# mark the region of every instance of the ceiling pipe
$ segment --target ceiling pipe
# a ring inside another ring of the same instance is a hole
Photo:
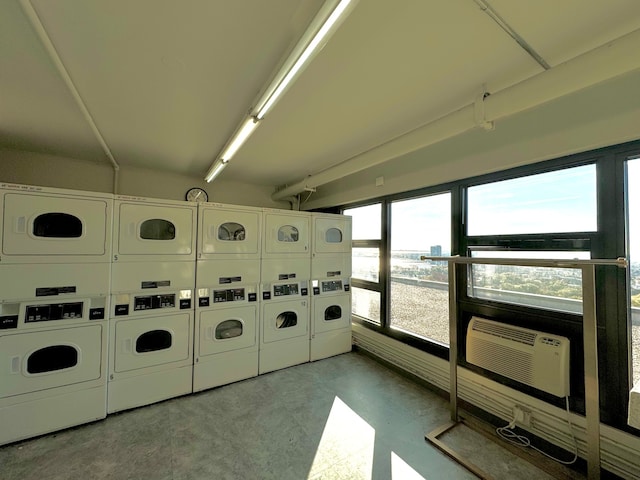
[[[478,107],[473,103],[362,153],[348,159],[343,162],[277,191],[270,197],[275,201],[297,194],[305,190],[323,185],[455,136],[475,128],[518,113],[640,68],[640,30],[637,30],[556,66],[519,83],[483,98],[484,121],[479,124],[475,117]]]
[[[39,38],[58,72],[67,87],[94,135],[98,141],[114,170],[113,187],[113,193],[117,195],[119,187],[119,172],[120,168],[105,140],[98,128],[93,118],[76,87],[41,21],[30,0],[20,0],[21,7]]]

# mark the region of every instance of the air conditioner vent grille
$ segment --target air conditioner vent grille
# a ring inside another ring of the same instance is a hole
[[[532,331],[518,330],[514,329],[507,325],[503,325],[481,321],[476,321],[473,326],[473,330],[476,331],[489,334],[528,345],[533,346],[537,336],[537,332]]]

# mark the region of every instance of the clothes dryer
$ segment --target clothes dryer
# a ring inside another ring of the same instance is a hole
[[[258,375],[259,318],[259,300],[260,262],[256,259],[220,258],[216,260],[197,261],[197,289],[196,324],[194,348],[193,390],[198,391],[256,376]]]
[[[113,249],[113,263],[132,262],[158,262],[195,261],[196,245],[197,203],[142,198],[138,197],[116,196],[114,207]]]
[[[261,289],[262,293],[260,349],[259,354],[259,370],[260,374],[309,361],[309,316],[310,312],[309,291],[310,264],[308,258],[274,258],[261,260]]]
[[[40,264],[0,265],[2,299],[0,307],[0,445],[11,442],[100,419],[106,417],[106,395],[108,327],[106,317],[108,309],[109,263],[95,264],[52,264],[43,268]]]
[[[277,258],[285,256],[291,258],[310,259],[310,214],[306,212],[272,209],[263,209],[263,241],[262,258]]]
[[[324,259],[313,259],[312,264],[311,331],[310,336],[310,360],[314,361],[350,351],[352,347],[351,330],[351,307],[350,274],[351,257],[343,255]]]
[[[210,203],[200,203],[198,207],[198,260],[211,260],[223,258],[238,258],[259,260],[261,251],[262,225],[262,209],[249,207]]]
[[[109,413],[145,405],[192,392],[192,382],[194,308],[192,299],[195,275],[195,262],[126,262],[112,265],[112,303],[110,319],[110,353],[107,409]]]
[[[56,263],[109,263],[111,254],[111,234],[113,197],[108,194],[2,183],[0,187],[0,250],[3,265],[33,263],[47,264]]]

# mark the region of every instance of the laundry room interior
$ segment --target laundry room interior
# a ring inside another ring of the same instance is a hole
[[[448,0],[321,0],[157,1],[5,0],[0,3],[0,469],[1,479],[241,479],[640,478],[640,22],[640,3],[635,0]]]

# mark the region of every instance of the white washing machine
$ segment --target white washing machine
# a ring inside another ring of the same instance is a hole
[[[49,264],[1,265],[0,272],[2,301],[0,307],[0,445],[104,418],[106,413],[107,352],[108,334],[107,313],[108,309],[109,263],[93,264]]]
[[[110,317],[110,352],[107,409],[109,413],[145,405],[192,392],[192,384],[194,305],[192,300],[195,274],[195,262],[126,262],[112,265],[112,291]]]
[[[310,335],[310,360],[313,361],[351,351],[352,346],[351,323],[351,295],[350,286],[351,256],[342,254],[332,257],[312,260],[311,330]]]
[[[122,196],[116,196],[114,206],[113,251],[113,263],[119,263],[124,262],[195,261],[196,247],[197,203],[161,200]]]
[[[113,197],[108,194],[10,184],[0,184],[0,248],[2,264],[50,263],[101,263],[110,261],[111,251],[111,229]]]
[[[198,260],[210,260],[230,257],[259,260],[261,251],[262,225],[262,209],[257,208],[210,203],[200,203],[198,207]]]
[[[352,218],[349,216],[333,214],[317,213],[311,213],[312,225],[312,258],[318,257],[340,255],[346,255],[351,256],[352,246]]]
[[[310,231],[311,227],[310,214],[306,212],[272,209],[263,209],[263,241],[262,258],[279,258],[285,256],[289,258],[310,259]]]
[[[261,263],[261,313],[259,367],[260,374],[307,362],[309,358],[310,299],[309,294],[310,263],[308,258],[277,258],[263,259]]]
[[[197,288],[196,323],[194,349],[193,390],[198,391],[253,377],[258,375],[259,323],[259,303],[260,261],[256,259],[220,258],[216,260],[202,260],[197,262]]]

